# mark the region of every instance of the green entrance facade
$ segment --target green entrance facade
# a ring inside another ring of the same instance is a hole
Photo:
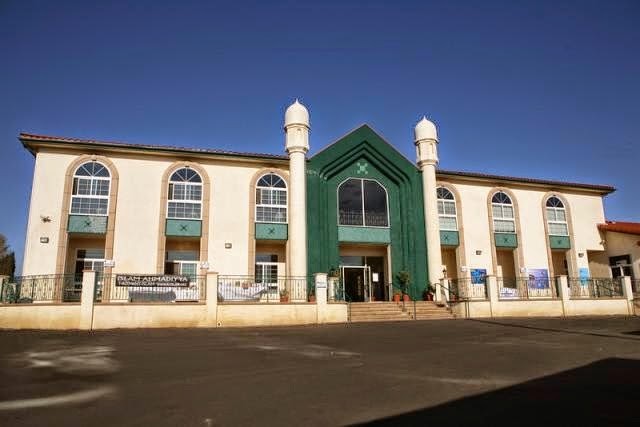
[[[367,125],[363,125],[310,158],[307,165],[307,271],[325,272],[341,267],[341,248],[349,247],[351,256],[359,247],[366,253],[369,247],[387,251],[385,285],[401,286],[396,275],[401,271],[410,272],[411,282],[408,292],[413,299],[421,299],[427,280],[427,258],[422,181],[421,171]],[[361,215],[344,211],[346,187],[354,188],[355,194],[361,194],[363,210]],[[376,204],[384,198],[383,188],[386,193],[386,218]],[[368,205],[372,206],[373,212],[367,212]]]

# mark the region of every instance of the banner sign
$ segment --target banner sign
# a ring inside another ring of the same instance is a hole
[[[163,275],[116,275],[116,286],[127,287],[185,287],[189,286],[190,280],[188,276],[176,275]]]

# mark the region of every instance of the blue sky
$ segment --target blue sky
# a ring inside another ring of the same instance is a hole
[[[619,190],[605,200],[607,219],[640,221],[640,198],[636,189],[640,157],[637,146],[640,129],[640,1],[439,1],[242,2],[188,1],[0,1],[0,180],[0,227],[21,260],[34,160],[17,141],[19,131],[45,134],[144,143],[217,148],[270,153],[283,153],[282,112],[296,96],[310,108],[312,153],[366,121],[409,158],[415,158],[411,129],[424,113],[439,125],[441,168],[614,185]]]

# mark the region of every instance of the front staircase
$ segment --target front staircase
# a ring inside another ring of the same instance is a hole
[[[411,301],[405,303],[404,308],[402,302],[375,302],[349,303],[349,322],[380,322],[397,321],[420,320],[443,319],[453,319],[456,317],[445,307],[437,306],[433,301]]]

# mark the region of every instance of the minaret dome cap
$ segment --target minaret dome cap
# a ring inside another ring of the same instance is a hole
[[[429,120],[424,116],[417,124],[414,130],[415,142],[429,139],[433,140],[438,141],[437,130],[435,124]]]
[[[296,98],[295,102],[288,107],[285,113],[285,120],[284,127],[295,124],[301,124],[309,127],[309,113],[306,107],[302,104]]]

